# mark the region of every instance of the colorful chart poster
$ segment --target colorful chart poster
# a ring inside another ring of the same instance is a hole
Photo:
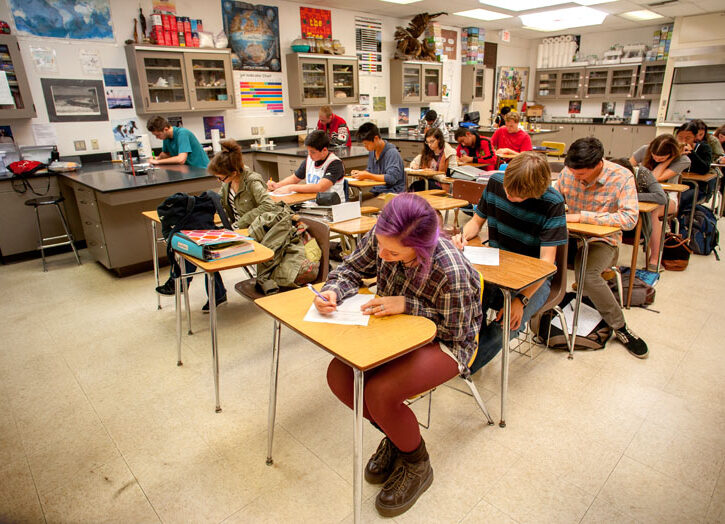
[[[224,31],[228,38],[229,46],[232,50],[232,64],[234,70],[261,71],[281,71],[278,7],[255,5],[248,3],[229,0],[222,0],[222,14]]]
[[[225,138],[225,131],[224,116],[204,116],[203,119],[204,130],[206,139],[209,140],[211,139],[211,129],[218,129],[220,132],[220,138]]]
[[[122,68],[104,68],[102,69],[104,81],[106,87],[119,87],[128,86],[128,83],[126,74],[126,70]]]
[[[362,17],[355,16],[355,23],[356,53],[357,54],[359,71],[377,76],[382,76],[382,20],[374,18]]]
[[[47,37],[75,39],[114,40],[110,9],[110,0],[86,0],[79,2],[72,0],[34,0],[30,3],[26,0],[9,0],[9,5],[13,15],[18,33],[24,35]]]
[[[332,38],[331,21],[331,11],[324,9],[318,9],[306,7],[300,7],[301,34],[303,38],[307,38],[328,39]]]
[[[241,77],[239,85],[240,101],[240,107],[247,115],[268,116],[272,115],[283,116],[284,110],[281,74],[262,73],[256,74],[251,73]]]

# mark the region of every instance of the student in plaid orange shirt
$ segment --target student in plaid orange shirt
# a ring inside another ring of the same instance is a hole
[[[618,165],[603,159],[604,151],[602,143],[597,138],[587,137],[575,141],[570,147],[565,160],[565,167],[554,187],[565,197],[568,208],[566,221],[619,227],[623,230],[633,229],[638,219],[638,204],[636,184],[632,173]],[[639,358],[648,358],[648,348],[645,342],[628,328],[622,310],[609,287],[601,276],[602,272],[617,263],[618,248],[622,235],[619,233],[590,243],[584,278],[584,291],[617,337],[633,355]],[[578,279],[582,253],[578,251],[575,263],[575,274]]]

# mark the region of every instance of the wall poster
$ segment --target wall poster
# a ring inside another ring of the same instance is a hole
[[[41,78],[41,83],[50,122],[108,121],[108,114],[104,90],[103,82],[99,80]]]
[[[284,107],[282,91],[282,73],[260,73],[250,73],[240,74],[239,79],[239,87],[240,109],[244,112],[244,116],[283,116],[284,112]]]
[[[114,40],[113,29],[111,21],[110,0],[84,0],[80,2],[72,0],[34,0],[30,3],[26,0],[9,0],[9,6],[12,12],[18,34],[34,36],[75,39]]]
[[[324,9],[318,9],[306,7],[300,7],[301,34],[303,38],[332,39],[331,20],[331,11]]]
[[[278,8],[273,6],[255,5],[249,3],[230,0],[222,0],[222,14],[224,31],[227,35],[232,52],[232,64],[234,70],[261,71],[281,71]]]
[[[382,76],[382,21],[379,19],[355,16],[355,23],[356,53],[358,60],[359,71],[377,76]]]
[[[502,100],[521,102],[526,101],[529,72],[529,67],[514,67],[502,66],[498,68],[498,78],[496,94],[497,102],[496,107]]]

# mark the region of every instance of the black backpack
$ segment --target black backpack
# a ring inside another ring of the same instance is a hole
[[[190,195],[185,193],[176,193],[165,199],[163,203],[158,206],[157,211],[161,222],[162,234],[167,243],[167,256],[171,265],[171,275],[175,278],[180,275],[180,268],[176,261],[171,244],[171,237],[183,229],[190,230],[201,230],[218,229],[214,222],[215,212],[220,216],[224,228],[233,229],[227,216],[221,205],[219,194],[212,191],[206,191],[197,196]]]
[[[704,255],[708,255],[714,251],[717,261],[720,257],[715,249],[719,243],[719,232],[717,226],[717,219],[712,211],[708,208],[699,204],[695,208],[695,210],[689,246],[695,254]],[[678,219],[680,223],[680,229],[684,236],[687,236],[687,227],[689,223],[691,208],[689,208],[680,212]]]
[[[545,343],[547,339],[549,327],[551,325],[551,330],[549,342],[549,348],[568,350],[567,339],[569,335],[564,333],[561,329],[551,324],[554,315],[553,310],[550,310],[542,315],[536,332],[536,336]],[[611,336],[612,332],[612,328],[602,319],[587,337],[576,335],[574,349],[577,350],[596,350],[603,349],[607,341]],[[575,300],[576,294],[572,292],[567,292],[559,305],[563,309],[570,301]],[[594,308],[594,305],[587,296],[582,296],[582,302]],[[568,326],[570,330],[572,326]]]

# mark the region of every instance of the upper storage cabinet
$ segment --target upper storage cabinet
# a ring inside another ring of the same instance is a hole
[[[535,83],[536,89],[536,98],[537,100],[558,98],[558,86],[560,75],[560,70],[541,70],[536,72],[536,79]]]
[[[561,70],[558,91],[557,89],[558,98],[567,99],[577,99],[582,97],[585,72],[584,67],[579,69]]]
[[[666,65],[666,60],[645,62],[642,66],[639,76],[639,83],[637,97],[647,99],[659,99],[662,92]]]
[[[36,116],[35,109],[16,37],[9,35],[0,35],[0,72],[4,72],[4,79],[0,78],[0,84],[6,80],[12,99],[12,103],[0,103],[0,119],[7,118],[31,118]]]
[[[196,49],[168,48],[153,46],[127,46],[126,51],[137,114],[160,113],[175,111],[191,111],[229,109],[234,107],[233,80],[229,50],[216,51]]]
[[[468,104],[474,101],[483,101],[485,98],[484,86],[485,74],[485,70],[484,66],[474,65],[462,65],[461,103]]]
[[[309,106],[318,106],[328,104],[337,105],[357,103],[359,99],[358,74],[358,63],[356,58],[308,54],[290,54],[286,56],[290,106],[294,108]]]
[[[390,100],[392,104],[433,102],[442,101],[442,64],[437,62],[405,61],[392,59],[390,73]]]
[[[637,76],[640,65],[633,65],[625,66],[620,66],[586,69],[585,98],[625,99],[634,97],[637,86]]]

